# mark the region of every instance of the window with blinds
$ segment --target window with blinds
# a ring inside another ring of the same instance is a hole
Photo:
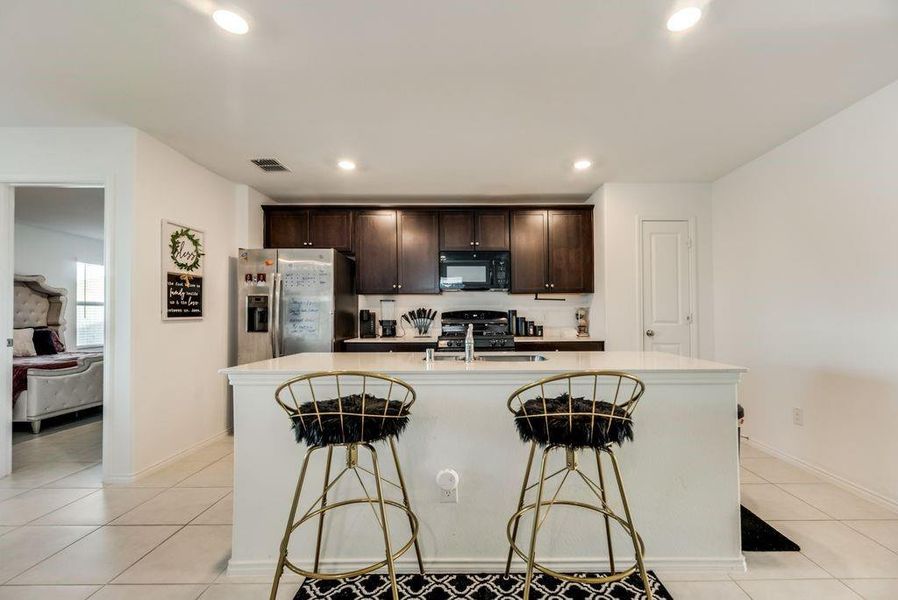
[[[104,315],[105,311],[104,302],[104,265],[99,265],[77,262],[76,303],[76,320],[75,327],[77,347],[103,346],[104,341]]]

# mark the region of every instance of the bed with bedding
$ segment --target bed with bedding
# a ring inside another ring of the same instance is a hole
[[[43,275],[16,275],[14,286],[14,349],[12,385],[14,422],[30,422],[33,433],[38,433],[43,419],[103,405],[103,352],[67,352],[62,341],[65,328],[64,311],[67,293],[65,289],[48,286]]]

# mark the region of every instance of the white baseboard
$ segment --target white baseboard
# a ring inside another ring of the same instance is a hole
[[[139,477],[161,469],[169,465],[182,459],[187,455],[208,446],[229,434],[230,430],[224,430],[181,451],[167,458],[153,464],[130,475],[124,476],[116,476],[104,478],[104,483],[120,485],[129,484]]]
[[[732,558],[684,558],[646,557],[646,564],[649,569],[664,572],[694,572],[698,571],[733,572],[745,572],[746,566],[744,558],[741,556]],[[444,558],[439,559],[423,560],[426,573],[500,573],[505,571],[505,559]],[[592,572],[610,570],[606,559],[563,558],[542,560],[544,565],[560,572]],[[244,561],[231,559],[228,564],[227,577],[272,577],[276,566],[276,560],[255,561],[251,560]],[[321,570],[331,572],[355,570],[376,562],[379,558],[367,560],[326,560],[321,563]],[[418,565],[414,558],[405,557],[396,561],[396,569],[398,573],[418,573]],[[517,559],[512,565],[512,572],[523,572],[525,566]],[[632,558],[621,557],[615,562],[619,564],[632,564]]]
[[[822,467],[804,460],[782,451],[775,447],[752,438],[745,438],[748,444],[788,463],[805,470],[820,478],[846,490],[869,501],[894,511],[898,512],[898,500],[888,497],[833,473]]]

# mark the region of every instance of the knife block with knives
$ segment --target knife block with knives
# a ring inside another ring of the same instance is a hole
[[[415,329],[416,333],[416,337],[429,337],[429,330],[438,312],[435,310],[424,308],[418,308],[410,310],[402,315],[401,319]]]

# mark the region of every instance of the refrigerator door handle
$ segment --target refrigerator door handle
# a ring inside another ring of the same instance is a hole
[[[279,273],[272,273],[271,324],[271,340],[272,354],[273,358],[279,358],[282,352],[281,317],[280,312],[282,279]]]

